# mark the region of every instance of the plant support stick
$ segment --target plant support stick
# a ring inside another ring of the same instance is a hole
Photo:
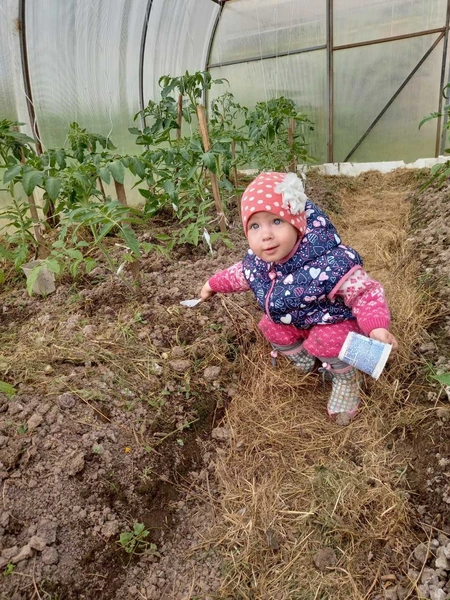
[[[234,182],[234,186],[237,191],[238,185],[238,173],[236,164],[234,164],[233,168]],[[232,158],[234,162],[236,158],[236,144],[234,140],[231,143],[231,148]],[[237,204],[239,216],[241,219],[241,206],[239,197],[238,195]]]
[[[291,154],[291,159],[289,168],[290,172],[296,172],[296,169],[295,158],[293,154],[294,135],[295,129],[295,122],[294,118],[289,119],[288,137],[288,141]]]
[[[124,206],[128,206],[127,201],[126,195],[125,188],[123,184],[118,182],[114,179],[114,183],[118,201]]]
[[[225,219],[218,185],[217,176],[209,170],[209,172],[212,188],[215,203],[217,212],[218,213],[220,230],[223,233],[227,231]],[[210,151],[211,147],[209,137],[204,107],[201,105],[197,105],[197,113],[199,121],[199,126],[205,152]]]
[[[45,259],[49,254],[48,249],[41,231],[40,221],[35,200],[34,194],[33,193],[28,196],[29,209],[33,223],[33,228],[36,241],[37,242],[38,258]],[[26,165],[26,159],[22,148],[20,152],[21,156],[21,163]],[[11,128],[15,131],[19,131],[18,127]]]
[[[183,100],[183,96],[180,92],[178,99],[177,106],[177,122],[178,128],[176,133],[176,137],[177,141],[180,141],[181,137],[182,118]]]
[[[118,201],[124,206],[126,207],[128,206],[127,201],[125,189],[124,185],[114,179],[114,183]],[[130,268],[133,278],[136,282],[140,277],[140,266],[137,258],[133,258],[135,259],[130,263]],[[124,223],[123,226],[125,228],[132,228],[128,223]]]

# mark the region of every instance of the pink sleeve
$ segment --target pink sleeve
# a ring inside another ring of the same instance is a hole
[[[220,293],[227,293],[244,291],[248,291],[250,288],[244,276],[242,263],[241,261],[224,270],[217,273],[209,279],[208,283],[213,291]]]
[[[390,313],[385,299],[384,290],[380,283],[370,278],[369,276],[362,268],[358,267],[344,277],[338,284],[332,292],[332,296],[337,295],[341,296],[348,307],[352,309],[352,313],[356,318],[359,326],[365,335],[369,335],[372,330],[378,328],[382,328],[389,329],[390,321]]]

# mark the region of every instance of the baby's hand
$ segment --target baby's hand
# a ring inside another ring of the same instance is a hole
[[[200,297],[202,301],[206,301],[207,300],[211,297],[216,294],[216,292],[212,290],[208,282],[206,282],[202,288],[200,292]]]
[[[396,339],[387,329],[383,328],[376,328],[371,331],[369,335],[370,338],[384,343],[391,344],[394,350],[398,348],[398,343]]]

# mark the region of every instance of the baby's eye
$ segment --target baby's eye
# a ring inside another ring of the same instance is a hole
[[[274,219],[274,224],[277,225],[281,224],[283,222],[282,219],[278,218]]]
[[[249,228],[252,229],[256,230],[257,228],[258,230],[259,226],[257,223],[252,223],[254,224],[251,224]]]

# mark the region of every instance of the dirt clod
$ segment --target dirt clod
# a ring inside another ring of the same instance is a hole
[[[322,571],[325,571],[331,568],[335,567],[338,561],[335,551],[331,548],[322,548],[314,555],[313,560],[314,563],[317,568]]]
[[[183,373],[189,370],[191,366],[191,362],[188,360],[179,359],[177,360],[173,360],[169,361],[169,364],[172,369],[178,373]]]
[[[223,369],[219,366],[210,366],[205,369],[203,374],[204,378],[208,381],[214,381],[218,379],[222,370]]]

